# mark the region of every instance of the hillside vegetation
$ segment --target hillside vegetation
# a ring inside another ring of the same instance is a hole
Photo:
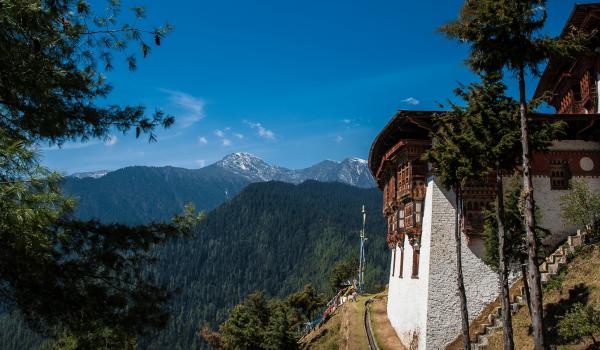
[[[161,263],[155,271],[157,278],[173,288],[181,288],[181,293],[174,303],[174,320],[166,331],[158,335],[149,344],[149,349],[170,348],[187,348],[197,345],[198,339],[195,334],[202,322],[207,321],[215,326],[225,319],[227,310],[254,291],[264,290],[268,295],[282,297],[302,288],[304,284],[311,283],[321,292],[327,291],[329,274],[335,262],[357,255],[359,250],[358,232],[361,225],[360,208],[364,204],[369,214],[367,230],[372,238],[369,242],[367,260],[367,285],[378,289],[385,282],[387,262],[385,236],[385,227],[381,212],[380,193],[375,189],[362,189],[337,183],[323,183],[310,181],[299,185],[274,182],[252,184],[233,200],[215,209],[198,229],[195,239],[172,244],[160,252]]]
[[[238,196],[210,212],[191,239],[182,239],[167,245],[156,252],[160,263],[147,272],[162,283],[180,291],[172,303],[173,318],[166,329],[140,343],[144,349],[192,349],[202,346],[196,333],[205,321],[214,327],[226,318],[227,310],[254,291],[263,290],[267,296],[282,297],[302,288],[306,283],[312,283],[320,293],[328,292],[328,279],[333,265],[337,262],[357,255],[359,251],[358,232],[361,226],[360,210],[363,203],[368,213],[367,224],[367,286],[374,290],[381,290],[387,275],[387,260],[385,236],[385,224],[381,214],[380,192],[376,189],[363,189],[338,183],[324,183],[309,181],[299,185],[276,182],[258,183],[247,186]],[[0,329],[0,344],[7,344],[6,350],[27,349],[23,342],[15,341],[14,337],[25,334],[18,319],[5,317],[6,328]]]
[[[570,263],[556,276],[546,284],[544,296],[544,303],[546,335],[549,343],[558,346],[558,349],[568,349],[572,350],[587,349],[595,349],[592,343],[592,338],[588,336],[578,336],[575,340],[565,339],[560,333],[560,323],[576,304],[587,306],[600,311],[600,245],[596,244],[582,247],[577,250]],[[513,319],[515,345],[517,349],[533,349],[533,342],[529,334],[529,329],[531,321],[526,307],[519,310]],[[502,331],[497,331],[491,336],[488,349],[502,349]],[[594,334],[596,340],[600,340],[600,331]],[[583,328],[583,325],[577,326]]]
[[[129,224],[144,224],[153,221],[169,221],[173,216],[183,210],[184,205],[191,202],[200,210],[210,210],[239,193],[250,181],[242,177],[223,170],[215,166],[211,166],[200,169],[188,169],[172,167],[151,167],[135,166],[117,170],[99,178],[81,178],[67,177],[63,184],[63,188],[66,193],[78,199],[77,216],[82,219],[99,219],[103,222],[111,223],[115,222]]]

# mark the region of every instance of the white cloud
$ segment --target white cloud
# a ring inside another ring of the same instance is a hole
[[[200,160],[196,160],[195,163],[201,168],[205,166],[206,164],[206,160],[198,159]]]
[[[244,139],[244,135],[240,133],[234,133],[233,135],[237,138],[241,140],[242,139]]]
[[[335,139],[335,140],[337,143],[341,143],[343,141],[343,137],[341,135],[337,135]]]
[[[220,138],[224,138],[225,136],[225,135],[224,131],[218,129],[217,128],[214,132],[215,135]]]
[[[342,122],[346,124],[348,124],[352,123],[352,120],[350,119],[343,119]]]
[[[199,137],[198,138],[198,144],[207,144],[208,142],[207,138],[203,136]]]
[[[245,123],[251,127],[249,128],[255,129],[258,131],[258,135],[261,137],[268,139],[273,140],[275,139],[275,135],[274,132],[264,127],[261,123],[257,123],[251,122],[246,120]]]
[[[160,89],[169,95],[169,101],[177,106],[181,109],[181,113],[176,114],[176,118],[179,125],[185,129],[205,117],[205,113],[204,109],[205,103],[202,99],[198,98],[186,93],[179,91],[164,89]]]
[[[225,146],[231,146],[232,144],[231,140],[227,139],[228,138],[223,138],[222,141],[222,145]]]
[[[105,145],[108,146],[112,146],[118,143],[118,139],[116,135],[109,135],[105,141]]]
[[[402,100],[402,102],[407,104],[415,106],[420,104],[420,101],[417,99],[413,97],[409,97],[407,98]]]

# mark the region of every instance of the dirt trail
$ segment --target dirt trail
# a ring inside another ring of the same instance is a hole
[[[375,300],[371,303],[370,310],[372,328],[377,342],[381,350],[394,349],[405,350],[405,348],[400,341],[387,316],[387,296]]]

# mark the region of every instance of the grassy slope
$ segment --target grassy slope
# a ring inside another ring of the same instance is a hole
[[[576,344],[566,344],[561,342],[557,334],[556,325],[571,304],[578,302],[594,305],[596,308],[600,308],[600,245],[586,247],[580,251],[559,276],[548,283],[544,292],[545,317],[548,337],[550,344],[557,345],[559,349],[587,349],[592,342],[585,339]],[[527,308],[522,308],[515,315],[513,321],[515,344],[517,349],[533,349],[532,340],[528,333],[530,320]],[[489,349],[502,349],[502,331],[497,331],[490,339]]]
[[[359,350],[369,350],[368,343],[363,321],[366,300],[372,296],[366,295],[358,298],[356,302],[348,302],[338,308],[330,319],[323,325],[319,327],[301,340],[301,349],[326,350],[338,349]]]
[[[370,312],[373,332],[376,340],[381,350],[400,350],[404,349],[396,335],[387,317],[386,309],[387,297],[387,293],[382,293],[375,295],[368,295],[360,296],[356,302],[348,302],[338,308],[332,317],[323,325],[319,327],[301,340],[301,349],[324,350],[338,349],[361,350],[369,350],[367,336],[364,327],[364,322],[365,302],[370,298],[376,299],[371,305]]]

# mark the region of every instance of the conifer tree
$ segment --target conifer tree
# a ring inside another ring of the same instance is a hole
[[[469,330],[469,321],[467,301],[462,269],[461,235],[462,221],[462,190],[469,179],[475,178],[481,171],[473,167],[477,165],[472,160],[480,156],[478,145],[467,130],[469,118],[464,108],[457,105],[452,104],[452,111],[441,113],[434,116],[435,131],[434,140],[434,146],[426,155],[427,159],[434,164],[434,172],[443,187],[453,191],[455,195],[455,225],[454,229],[456,256],[456,266],[457,270],[456,281],[460,300],[463,342],[465,349],[471,349]]]
[[[458,152],[470,155],[479,155],[463,160],[463,166],[470,168],[470,172],[464,181],[472,183],[485,183],[494,175],[496,198],[493,233],[496,244],[494,246],[500,282],[503,312],[504,342],[506,348],[513,349],[512,329],[508,277],[508,269],[511,244],[508,240],[507,224],[511,230],[515,224],[510,220],[515,216],[506,217],[504,201],[503,177],[513,175],[521,153],[519,125],[518,104],[511,98],[505,95],[506,87],[502,82],[500,73],[480,74],[481,82],[458,88],[455,92],[465,103],[464,107],[452,103],[452,112],[437,125],[435,147],[444,152],[447,143],[451,142],[457,145]],[[561,129],[563,123],[536,123],[537,128],[532,134],[532,147],[537,150],[546,148],[551,140]],[[445,172],[453,169],[444,169]]]
[[[153,130],[158,127],[169,127],[175,120],[161,111],[147,116],[143,106],[102,105],[102,100],[112,89],[101,71],[113,68],[112,55],[121,55],[131,71],[136,67],[135,51],[145,57],[150,51],[149,41],[158,46],[169,27],[145,30],[123,22],[119,1],[108,1],[106,13],[94,12],[86,0],[0,0],[0,302],[3,308],[16,308],[32,326],[60,339],[56,346],[64,342],[79,348],[132,348],[136,337],[165,326],[169,316],[166,304],[172,294],[145,275],[143,269],[154,260],[150,249],[166,240],[187,233],[198,222],[192,207],[188,207],[185,215],[176,217],[172,224],[152,224],[144,226],[105,225],[95,221],[80,221],[73,218],[74,201],[64,196],[60,189],[60,176],[45,169],[39,162],[35,148],[41,143],[60,144],[72,140],[86,141],[91,138],[107,139],[111,132],[135,129],[136,137],[147,133],[151,141],[157,140]],[[132,9],[136,19],[144,18],[144,9],[137,7]],[[136,46],[129,51],[128,43]]]
[[[471,159],[475,171],[472,181],[479,182],[484,182],[490,174],[495,174],[496,199],[495,212],[497,226],[500,292],[502,301],[504,341],[505,349],[514,349],[509,291],[507,252],[503,195],[503,175],[512,173],[520,150],[518,124],[517,104],[510,98],[505,95],[506,86],[501,82],[501,75],[497,73],[481,75],[482,83],[472,84],[466,89],[458,89],[457,94],[468,104],[464,109],[465,117],[469,120],[464,120],[461,128],[463,133],[471,134],[471,147],[479,150],[481,156]]]
[[[449,36],[467,43],[472,48],[467,63],[476,71],[501,71],[505,68],[515,73],[518,81],[519,93],[519,107],[522,153],[523,195],[524,207],[524,221],[527,235],[528,251],[528,275],[531,292],[533,338],[536,350],[545,349],[543,318],[542,292],[538,261],[534,210],[535,206],[531,172],[529,129],[527,114],[528,110],[525,76],[527,71],[537,74],[539,66],[552,55],[565,55],[583,49],[584,36],[575,34],[561,39],[554,39],[540,34],[546,19],[545,0],[466,0],[462,9],[459,19],[444,26],[440,30]]]
[[[523,211],[521,198],[522,188],[522,183],[515,177],[508,185],[504,192],[504,207],[505,253],[505,260],[507,264],[515,263],[520,265],[525,289],[528,310],[531,316],[531,310],[529,290],[527,282],[527,270],[525,265],[528,255],[525,228],[524,230],[522,210]],[[484,238],[486,251],[484,257],[485,263],[495,269],[499,269],[499,242],[496,211],[489,210],[484,213]],[[545,229],[540,226],[536,226],[537,236],[539,242],[550,234],[549,230]],[[541,213],[536,209],[536,220],[538,223]],[[540,242],[538,246],[540,250],[544,250]],[[539,254],[544,253],[540,251]]]

